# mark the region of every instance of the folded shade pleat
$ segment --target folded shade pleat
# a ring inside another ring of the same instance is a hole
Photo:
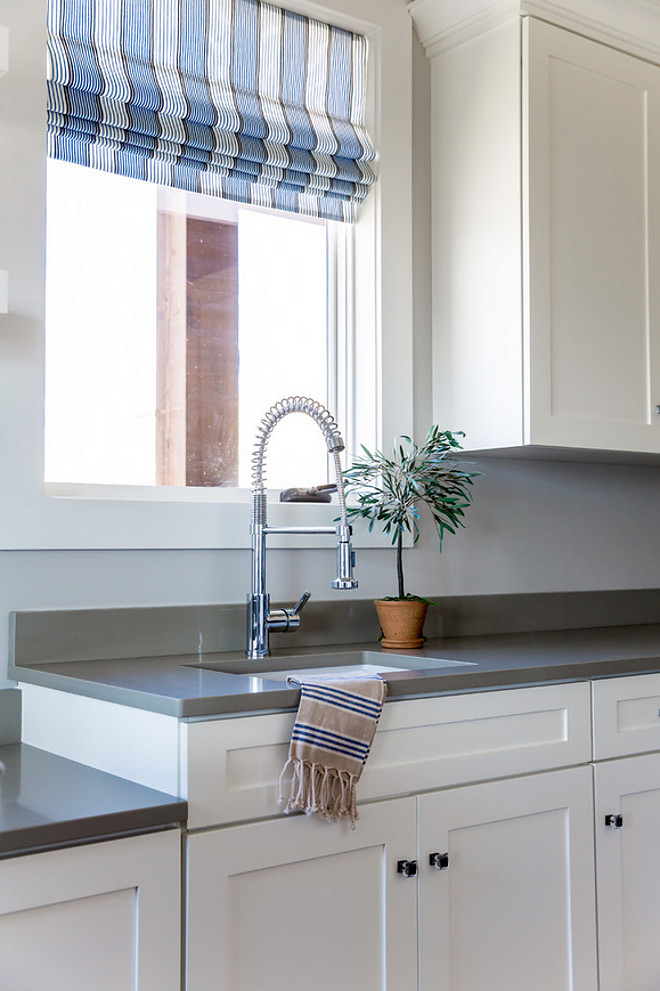
[[[350,221],[375,180],[375,152],[365,125],[367,46],[365,37],[257,0],[48,0],[49,59],[47,121],[51,157],[195,191],[316,216]]]

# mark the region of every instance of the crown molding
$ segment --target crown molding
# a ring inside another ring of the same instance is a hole
[[[418,35],[429,58],[481,34],[516,16],[532,15],[653,61],[660,61],[660,0],[415,0],[407,5]]]
[[[491,0],[413,0],[408,6],[418,36],[429,58],[482,34],[519,15],[521,6],[520,0],[500,0],[496,3]]]

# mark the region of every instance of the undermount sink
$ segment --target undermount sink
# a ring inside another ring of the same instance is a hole
[[[355,671],[365,674],[379,674],[386,678],[404,672],[421,672],[428,673],[439,669],[472,666],[473,662],[405,655],[384,656],[379,650],[354,650],[302,655],[267,657],[262,660],[242,660],[203,662],[188,666],[234,675],[256,676],[263,680],[286,681],[289,677],[320,676],[340,676]]]
[[[409,669],[397,667],[364,663],[329,665],[317,667],[299,668],[290,669],[283,671],[277,670],[260,672],[261,677],[268,680],[286,681],[289,677],[322,676],[326,675],[330,677],[345,675],[351,672],[360,672],[361,674],[386,675],[390,673]]]

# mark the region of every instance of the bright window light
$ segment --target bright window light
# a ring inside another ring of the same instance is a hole
[[[46,390],[45,476],[46,482],[98,485],[250,486],[250,457],[258,422],[271,404],[288,395],[307,395],[331,407],[334,399],[328,395],[328,224],[192,195],[49,159],[47,207]],[[306,416],[293,414],[279,425],[268,448],[268,484],[275,488],[321,483],[327,479],[327,459],[318,429]]]

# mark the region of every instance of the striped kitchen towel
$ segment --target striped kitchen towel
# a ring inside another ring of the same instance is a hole
[[[281,773],[279,804],[284,806],[284,812],[304,811],[307,815],[317,814],[332,823],[344,817],[350,818],[353,829],[358,818],[356,792],[356,786],[368,756],[384,703],[387,685],[378,675],[364,676],[360,671],[340,676],[312,676],[303,678],[289,677],[288,681],[301,687],[300,703],[292,734],[287,761]],[[284,777],[291,766],[293,773],[288,795],[284,796]]]

